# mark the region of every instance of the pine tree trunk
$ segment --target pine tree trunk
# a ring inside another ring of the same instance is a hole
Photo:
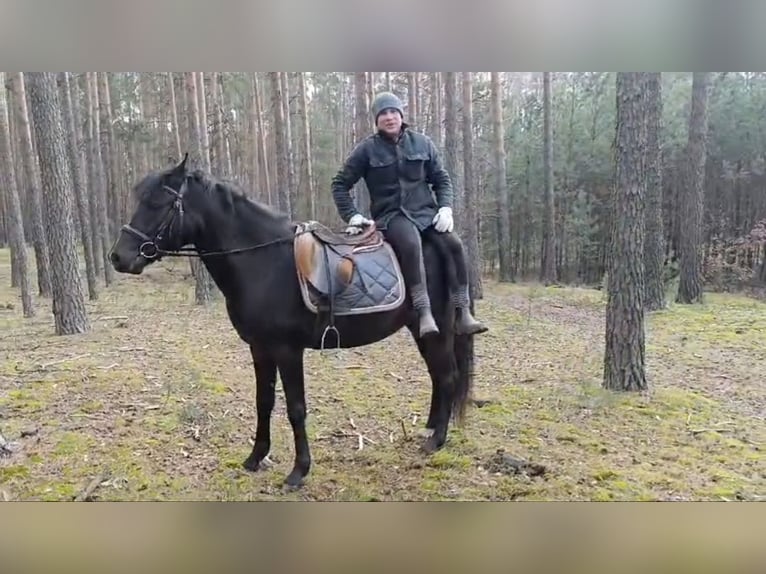
[[[198,101],[198,114],[200,145],[200,151],[203,169],[208,172],[211,172],[210,151],[210,144],[207,117],[207,106],[204,83],[204,72],[197,72],[195,76],[196,89]]]
[[[180,137],[181,129],[178,117],[178,105],[175,88],[173,72],[168,72],[168,81],[171,100],[171,107],[172,127],[175,143],[177,156],[176,160],[180,161],[183,156]]]
[[[355,145],[368,136],[370,123],[369,106],[367,99],[367,78],[365,72],[354,72],[355,105],[354,144]],[[370,212],[370,201],[368,191],[364,181],[361,178],[356,184],[354,190],[354,197],[356,206],[360,213],[369,218]]]
[[[483,288],[481,272],[482,268],[482,253],[480,248],[478,223],[477,186],[474,171],[473,138],[472,83],[472,72],[462,72],[463,123],[462,127],[463,143],[463,176],[462,228],[461,236],[464,242],[469,271],[469,290],[472,300],[477,300],[483,298]]]
[[[496,204],[496,212],[499,233],[498,242],[499,280],[503,282],[513,281],[513,272],[511,264],[510,251],[511,244],[509,218],[509,197],[506,179],[506,156],[504,146],[504,134],[502,92],[499,72],[491,72],[490,82],[491,86],[492,147],[493,172],[495,182]]]
[[[108,84],[108,74],[104,72],[94,72],[98,91],[98,106],[100,142],[102,158],[106,183],[106,196],[107,234],[110,238],[116,235],[114,228],[116,218],[115,213],[116,203],[116,187],[117,183],[116,168],[112,151],[114,147],[109,89]],[[107,267],[111,267],[107,262]]]
[[[205,169],[206,163],[204,157],[204,151],[201,132],[197,76],[197,72],[185,72],[185,86],[188,126],[188,141],[191,148],[190,159],[192,159],[191,165],[199,169]],[[211,298],[209,274],[203,264],[195,258],[190,258],[190,267],[195,280],[195,302],[199,305],[205,305],[209,303]]]
[[[16,277],[21,296],[23,317],[31,317],[35,315],[35,309],[32,296],[32,289],[29,277],[29,265],[21,205],[17,187],[11,148],[9,117],[9,112],[4,95],[0,95],[0,173],[0,183],[3,187],[0,194],[4,196],[4,216],[6,223],[6,231],[11,253],[12,266],[16,271]],[[0,81],[0,87],[4,83]]]
[[[276,184],[278,204],[279,211],[291,217],[291,210],[288,180],[288,169],[287,158],[284,152],[286,148],[286,142],[285,123],[283,112],[282,92],[280,78],[280,72],[268,72],[270,81],[272,110],[274,125],[274,129],[276,152]]]
[[[680,281],[676,302],[684,304],[701,303],[703,298],[702,283],[702,234],[705,166],[707,146],[708,118],[708,106],[710,79],[710,74],[706,72],[694,72],[693,77],[691,110],[689,124],[687,167],[687,176],[683,187],[684,199],[681,203],[682,212],[680,240]]]
[[[445,167],[450,176],[453,185],[454,195],[454,216],[455,226],[460,234],[464,232],[462,207],[464,202],[463,195],[463,186],[460,181],[459,154],[458,111],[457,72],[442,72],[444,79],[445,120],[444,131]],[[472,156],[472,145],[469,151]],[[467,116],[463,115],[464,121]],[[465,131],[462,137],[465,138]],[[473,169],[472,164],[469,169]],[[469,108],[468,113],[472,112]],[[471,127],[469,125],[469,134]]]
[[[9,73],[7,88],[11,91],[18,131],[18,135],[21,140],[21,149],[19,154],[22,160],[27,187],[31,201],[32,238],[35,252],[39,294],[44,297],[51,296],[51,282],[49,253],[44,226],[43,205],[42,194],[39,174],[36,163],[36,155],[32,141],[32,132],[27,105],[24,77],[20,72]]]
[[[311,138],[308,103],[306,97],[305,72],[298,72],[298,98],[299,106],[298,113],[300,120],[300,136],[301,160],[300,171],[301,189],[300,193],[304,197],[304,201],[308,201],[308,216],[312,219],[316,219],[316,194],[313,182],[313,171],[311,149]]]
[[[442,114],[441,83],[441,73],[437,72],[431,72],[431,96],[430,135],[437,148],[441,150],[443,147],[442,124]]]
[[[90,217],[89,212],[87,184],[83,162],[81,142],[78,137],[78,131],[76,127],[80,122],[79,105],[77,99],[72,97],[72,88],[68,72],[60,72],[58,78],[67,138],[67,150],[69,157],[79,220],[81,237],[86,264],[86,275],[90,301],[94,301],[98,299],[97,273],[94,258]]]
[[[418,116],[417,101],[417,72],[407,72],[408,86],[408,109],[404,120],[410,125],[413,130],[417,130],[419,118]]]
[[[606,312],[604,375],[603,386],[607,389],[622,391],[638,391],[647,389],[645,368],[644,283],[644,208],[646,181],[644,165],[646,144],[644,73],[617,73],[617,120],[615,144],[616,172],[612,197],[614,223],[611,245],[612,255],[609,259],[608,298]]]
[[[251,85],[256,117],[257,135],[257,151],[259,163],[261,198],[266,201],[269,205],[274,205],[274,198],[272,192],[272,184],[270,174],[266,143],[266,139],[263,118],[263,110],[260,86],[256,72],[251,75]]]
[[[63,335],[87,332],[91,329],[86,311],[79,272],[74,223],[74,205],[66,156],[65,136],[56,86],[56,73],[28,73],[31,106],[39,159],[42,187],[45,192],[45,223],[51,259],[52,298],[56,334]]]
[[[551,72],[543,72],[543,98],[544,132],[544,186],[545,194],[543,226],[543,242],[541,272],[541,279],[544,284],[548,285],[556,282],[556,259],[555,216],[553,180],[553,135],[551,113]]]
[[[646,190],[646,230],[644,260],[646,278],[645,307],[648,312],[665,308],[665,292],[663,280],[664,240],[662,202],[661,151],[659,138],[660,134],[662,105],[661,96],[661,73],[647,73],[646,99],[647,143],[646,175],[647,179]]]
[[[97,72],[87,72],[90,97],[89,101],[91,128],[91,142],[93,173],[91,180],[91,191],[96,200],[96,218],[100,247],[100,251],[106,286],[112,285],[114,276],[114,270],[108,259],[110,244],[108,209],[108,183],[106,166],[109,158],[102,156],[103,146],[101,140],[101,127],[99,114],[100,106],[98,94]]]
[[[292,127],[291,114],[289,100],[289,84],[287,72],[279,72],[282,104],[285,132],[284,145],[284,151],[287,169],[287,181],[288,193],[290,197],[291,214],[294,218],[296,212],[297,196],[297,190],[295,173],[294,156],[292,138]]]

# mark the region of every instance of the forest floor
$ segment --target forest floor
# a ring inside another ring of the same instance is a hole
[[[196,307],[186,261],[162,262],[138,277],[121,276],[88,307],[93,331],[81,336],[56,337],[48,302],[37,298],[38,316],[24,320],[17,292],[10,289],[8,250],[0,250],[0,500],[70,500],[83,495],[94,500],[435,500],[764,500],[766,496],[766,344],[766,304],[740,296],[707,294],[705,305],[687,307],[676,305],[648,317],[647,336],[648,394],[615,394],[601,390],[605,294],[596,290],[487,283],[476,313],[492,330],[477,339],[475,398],[490,401],[482,407],[472,406],[462,427],[452,426],[444,449],[428,457],[417,450],[430,396],[430,381],[408,332],[367,348],[330,353],[308,352],[306,361],[309,438],[313,457],[312,471],[301,490],[283,493],[281,482],[293,465],[293,443],[280,384],[272,424],[272,467],[254,474],[240,467],[251,448],[255,422],[255,384],[249,352],[230,326],[221,298],[206,308]],[[532,464],[515,468],[497,451]]]

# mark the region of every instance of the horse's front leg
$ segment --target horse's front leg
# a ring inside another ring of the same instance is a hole
[[[258,470],[262,461],[268,454],[270,450],[270,422],[275,400],[275,388],[277,368],[277,363],[271,354],[251,345],[251,354],[253,359],[256,379],[256,398],[257,422],[255,442],[252,452],[243,464],[246,469],[252,471]]]
[[[277,362],[286,400],[288,417],[294,434],[295,454],[295,461],[293,469],[284,481],[286,485],[293,488],[301,485],[304,477],[308,474],[311,464],[311,456],[305,427],[306,409],[304,383],[303,349],[290,348],[281,350]]]

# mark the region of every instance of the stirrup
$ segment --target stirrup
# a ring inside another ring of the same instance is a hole
[[[325,339],[329,331],[334,331],[337,343],[336,351],[340,349],[340,335],[338,329],[333,325],[328,325],[325,329],[322,335],[320,343],[320,350],[321,352],[325,351]]]

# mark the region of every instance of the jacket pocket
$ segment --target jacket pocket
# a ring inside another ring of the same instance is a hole
[[[403,155],[403,163],[402,170],[405,179],[412,182],[424,180],[425,176],[425,163],[428,159],[428,154],[420,152],[410,152]]]

